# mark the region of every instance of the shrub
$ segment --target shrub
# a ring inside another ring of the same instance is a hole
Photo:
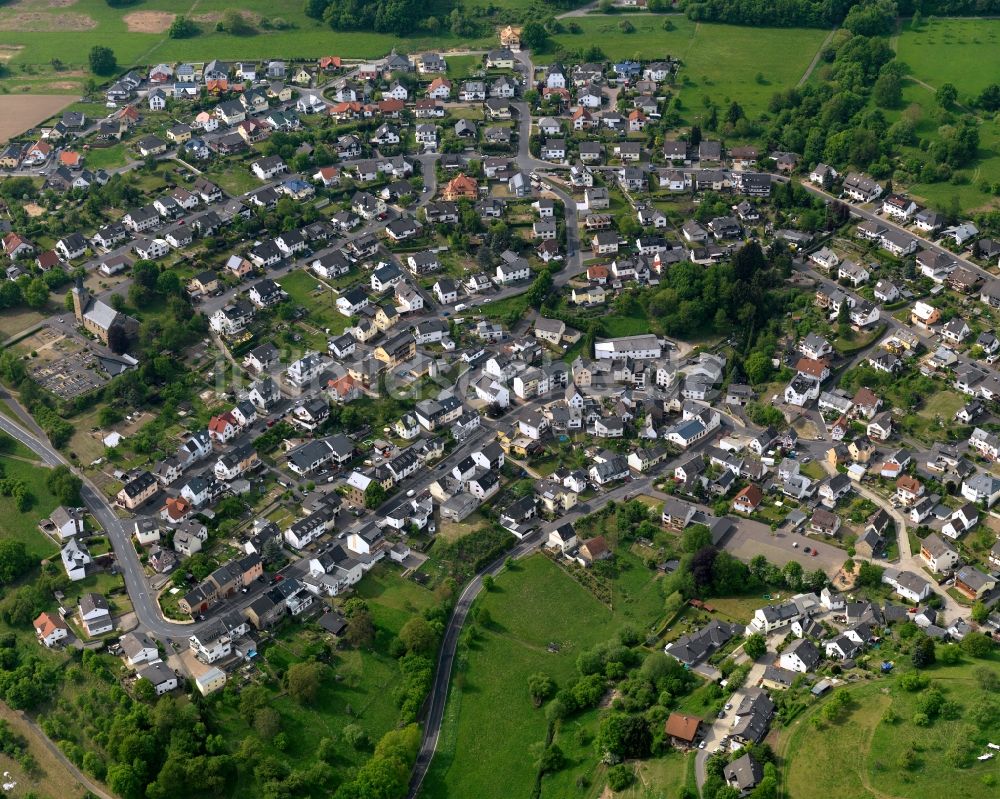
[[[634,782],[634,773],[632,769],[624,764],[619,764],[611,767],[608,771],[608,786],[614,791],[618,792],[626,789]]]

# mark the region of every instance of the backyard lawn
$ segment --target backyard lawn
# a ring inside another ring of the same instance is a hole
[[[476,604],[488,610],[492,621],[469,648],[467,666],[454,675],[438,751],[424,785],[424,797],[475,796],[482,799],[530,795],[535,776],[534,758],[528,748],[546,737],[545,711],[533,708],[526,686],[529,674],[547,672],[560,686],[576,674],[576,657],[584,650],[615,635],[626,622],[641,630],[652,625],[662,611],[662,600],[650,573],[631,557],[616,584],[614,611],[597,601],[594,596],[545,557],[537,554],[498,576],[494,590],[481,596]],[[573,725],[596,726],[597,713],[592,711],[572,719],[558,735],[559,746],[569,753],[570,767],[544,781],[542,795],[563,796],[573,789],[571,776],[593,769],[595,759],[591,747],[578,748]]]
[[[350,319],[339,312],[336,307],[336,299],[332,291],[305,270],[289,273],[278,281],[294,303],[307,309],[308,314],[305,320],[316,326],[329,330],[333,334],[340,334],[350,323]]]

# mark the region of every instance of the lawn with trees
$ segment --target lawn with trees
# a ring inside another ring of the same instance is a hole
[[[583,724],[591,741],[599,734],[597,714],[593,712],[611,685],[605,675],[640,667],[642,655],[633,648],[638,634],[625,629],[644,630],[663,613],[659,593],[630,602],[621,597],[611,610],[544,556],[536,555],[517,563],[497,576],[493,590],[479,597],[463,635],[438,752],[425,781],[423,793],[428,797],[466,796],[493,797],[529,795],[544,766],[546,784],[553,779],[561,784],[571,771],[574,776],[593,772],[599,758],[588,744],[586,762],[562,762],[558,752],[575,748],[574,742],[561,740]],[[654,582],[655,574],[638,565],[628,570],[635,573],[635,581]],[[689,689],[690,675],[674,675],[684,683],[675,689],[679,694]],[[653,740],[639,733],[638,745],[647,754]],[[628,735],[623,733],[613,745],[626,752]],[[555,739],[547,740],[550,720],[556,725]],[[624,645],[619,635],[623,632],[630,645]]]
[[[0,605],[0,620],[18,629],[18,635],[0,630],[0,697],[14,709],[42,714],[40,725],[72,762],[125,799],[171,799],[176,796],[211,797],[240,796],[265,799],[282,796],[355,798],[402,796],[421,735],[414,720],[426,696],[433,672],[433,658],[450,604],[448,591],[434,593],[402,578],[392,568],[379,567],[366,580],[364,595],[351,598],[340,608],[351,621],[367,619],[371,635],[339,645],[315,624],[287,621],[261,649],[254,679],[237,690],[235,681],[209,699],[193,701],[172,695],[157,699],[145,685],[127,691],[120,682],[125,670],[119,658],[88,651],[51,652],[37,647],[29,624],[41,609],[54,610],[51,589],[66,587],[60,568],[38,578],[36,594],[21,596],[31,585],[7,595]],[[8,559],[0,551],[0,573]]]
[[[898,658],[894,676],[873,682],[863,681],[834,691],[832,696],[813,706],[783,737],[779,749],[785,761],[785,783],[789,799],[805,799],[815,794],[816,773],[825,774],[825,789],[832,795],[888,795],[932,799],[948,791],[977,799],[995,796],[997,781],[996,760],[979,761],[975,758],[990,751],[985,745],[1000,736],[1000,663],[994,650],[981,658],[970,653],[964,644],[937,644],[935,662],[917,671]],[[913,639],[913,647],[925,640],[919,632]]]

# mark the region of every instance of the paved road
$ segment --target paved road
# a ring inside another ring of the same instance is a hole
[[[759,661],[753,664],[742,688],[733,693],[726,703],[731,705],[730,710],[724,712],[723,718],[717,719],[709,726],[704,736],[705,748],[697,750],[695,758],[696,781],[700,790],[703,785],[707,776],[705,767],[708,759],[714,751],[722,745],[721,738],[726,735],[736,720],[735,711],[746,696],[746,688],[755,686],[763,676],[765,663],[773,661],[774,657],[773,653],[769,653]],[[733,653],[738,664],[745,663],[748,659],[740,647]],[[773,645],[785,635],[774,637]]]

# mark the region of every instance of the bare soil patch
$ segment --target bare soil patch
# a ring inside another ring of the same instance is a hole
[[[19,54],[24,49],[23,45],[5,45],[0,45],[0,62],[5,62],[9,61]]]
[[[133,32],[159,34],[167,31],[175,18],[175,14],[161,11],[136,11],[128,14],[123,17],[129,31]]]
[[[38,95],[26,94],[18,96],[12,95],[0,96],[0,144],[49,118],[78,99],[78,95]]]
[[[210,12],[191,16],[190,19],[198,23],[214,25],[223,19],[223,12]],[[262,20],[262,16],[258,13],[241,9],[240,11],[245,21],[256,28]]]
[[[79,0],[13,0],[13,2],[8,2],[5,7],[27,10],[34,10],[64,8],[72,6],[76,4]]]
[[[63,80],[61,81],[55,81],[44,84],[44,89],[54,91],[70,91],[79,90],[81,85],[81,80]]]
[[[15,12],[0,14],[0,31],[35,32],[77,32],[91,30],[97,27],[97,22],[87,15],[73,12],[55,14],[36,12]]]
[[[45,214],[45,209],[36,203],[31,202],[24,205],[25,210],[29,217],[38,217]]]

